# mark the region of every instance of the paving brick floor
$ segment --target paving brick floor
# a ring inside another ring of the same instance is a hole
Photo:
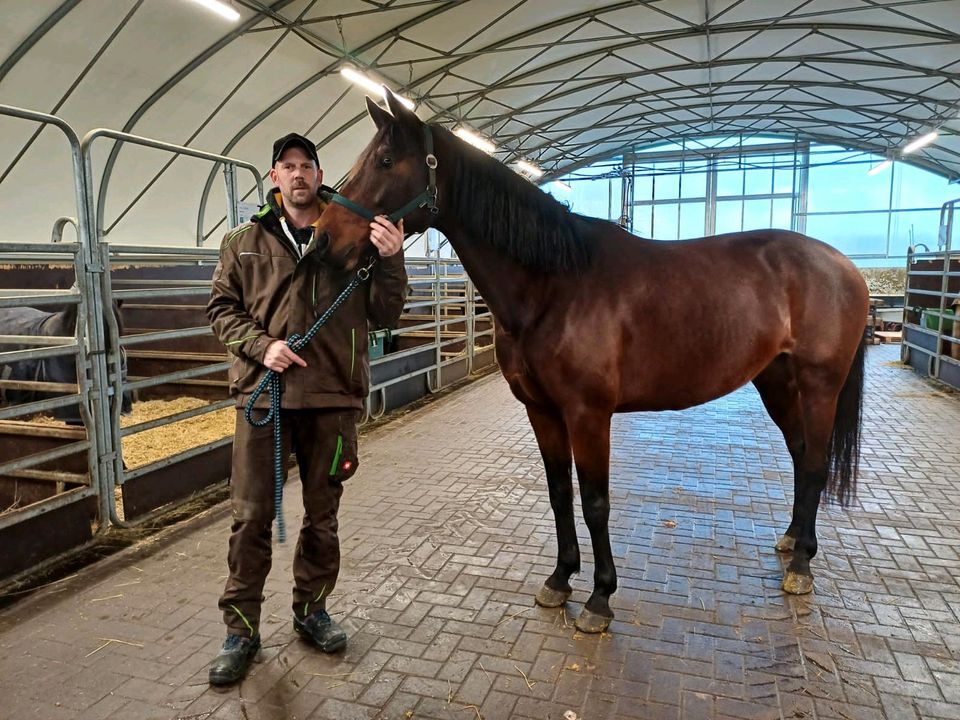
[[[841,719],[960,718],[960,399],[896,365],[897,347],[870,348],[860,496],[852,510],[822,509],[816,592],[808,597],[786,597],[778,590],[784,562],[771,548],[787,524],[792,484],[789,457],[752,387],[688,412],[616,417],[612,463],[612,535],[621,588],[612,599],[617,618],[603,636],[581,636],[569,620],[588,596],[593,567],[586,528],[577,520],[585,561],[567,611],[535,608],[531,596],[552,569],[555,551],[553,522],[536,446],[522,410],[497,374],[369,433],[362,440],[362,467],[347,487],[342,513],[344,571],[331,605],[352,638],[344,655],[322,656],[295,638],[289,622],[291,545],[278,546],[265,595],[262,656],[244,683],[226,690],[207,687],[206,667],[224,635],[216,604],[224,579],[229,518],[223,505],[0,611],[0,718],[225,719],[363,718],[518,719],[684,718]],[[286,491],[287,518],[297,515],[298,484]]]

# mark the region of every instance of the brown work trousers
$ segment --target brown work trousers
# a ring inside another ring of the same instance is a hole
[[[295,453],[301,478],[304,514],[293,562],[293,610],[300,618],[325,605],[325,599],[335,587],[340,567],[340,557],[337,514],[343,490],[342,482],[355,472],[357,465],[357,411],[352,409],[318,410],[282,410],[283,459]],[[274,518],[274,468],[273,423],[259,428],[248,424],[241,408],[237,414],[230,485],[233,522],[228,553],[229,576],[219,604],[229,633],[248,636],[258,632],[264,585],[271,566],[272,523]],[[259,420],[267,413],[257,409],[252,417]],[[284,461],[284,482],[287,474],[287,465]]]

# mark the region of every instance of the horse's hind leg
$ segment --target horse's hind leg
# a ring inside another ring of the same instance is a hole
[[[776,357],[753,382],[770,417],[782,432],[794,466],[794,502],[793,513],[790,525],[775,545],[777,552],[793,552],[803,519],[799,515],[799,505],[801,478],[801,467],[805,448],[802,406],[792,357],[784,353]]]
[[[797,532],[793,556],[784,576],[782,590],[792,594],[805,594],[813,590],[813,576],[810,569],[810,560],[817,554],[816,518],[822,494],[827,483],[829,468],[828,452],[835,419],[839,389],[835,379],[829,373],[814,369],[800,372],[800,392],[804,423],[804,451],[797,474],[793,521],[790,527],[795,527]]]
[[[558,546],[558,558],[555,570],[535,596],[536,603],[544,607],[560,607],[571,594],[570,576],[580,570],[580,556],[576,533],[573,508],[572,457],[570,442],[566,426],[560,414],[527,406],[527,413],[537,439],[546,472],[550,499],[555,518]]]

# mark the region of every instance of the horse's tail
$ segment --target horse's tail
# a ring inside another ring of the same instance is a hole
[[[835,419],[827,454],[828,472],[826,491],[828,497],[835,497],[841,506],[847,506],[856,494],[856,484],[860,451],[860,433],[862,412],[865,348],[865,344],[861,342],[838,398]]]

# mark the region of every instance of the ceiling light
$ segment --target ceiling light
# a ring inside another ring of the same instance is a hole
[[[461,126],[455,130],[455,134],[466,142],[490,154],[496,152],[496,146],[486,139],[476,134],[465,127]]]
[[[938,136],[938,131],[932,131],[912,141],[903,148],[902,152],[905,154],[909,154],[934,142]]]
[[[566,183],[560,180],[553,180],[553,184],[561,190],[565,192],[572,192],[572,187]]]
[[[538,167],[523,160],[519,160],[514,164],[522,171],[534,177],[539,177],[543,175],[543,171]]]
[[[340,69],[340,74],[350,81],[360,85],[374,93],[382,96],[386,101],[387,93],[386,86],[373,80],[349,66],[345,66]],[[412,101],[394,92],[394,96],[408,109],[413,110],[415,105]]]
[[[225,3],[218,0],[192,0],[197,4],[201,5],[206,8],[230,21],[236,21],[240,19],[240,13]]]
[[[885,170],[892,165],[893,160],[887,159],[870,169],[867,174],[870,176],[876,175]]]

